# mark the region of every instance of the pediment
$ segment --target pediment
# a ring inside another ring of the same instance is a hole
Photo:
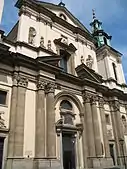
[[[46,63],[56,66],[58,66],[58,62],[62,59],[61,58],[60,56],[41,56],[43,57],[39,57],[36,59],[37,61]]]
[[[66,17],[66,21],[72,25],[81,29],[88,33],[90,33],[84,25],[70,12],[64,5],[62,6],[58,4],[58,5],[51,3],[39,1],[37,1],[36,4],[40,5],[47,9],[53,13],[57,16],[60,17],[61,14],[65,16]]]
[[[77,75],[78,75],[80,79],[85,80],[86,80],[97,83],[102,83],[103,81],[102,76],[97,73],[92,69],[89,68],[83,63],[76,68]]]
[[[55,44],[60,46],[67,50],[72,51],[70,52],[75,52],[77,50],[75,46],[71,43],[69,44],[65,42],[63,42],[62,38],[58,38],[60,39],[55,39],[54,42]]]

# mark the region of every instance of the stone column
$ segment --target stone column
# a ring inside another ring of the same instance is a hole
[[[55,84],[53,83],[48,83],[47,86],[46,90],[47,94],[46,102],[47,108],[47,156],[50,157],[56,157],[56,137],[55,122],[55,113],[54,100]]]
[[[118,116],[119,112],[120,114],[119,109],[119,103],[115,101],[110,101],[111,116],[112,120],[113,130],[114,136],[116,147],[117,156],[118,162],[118,164],[122,164],[121,158],[120,160],[118,157],[122,156],[121,155],[121,150],[120,143],[120,139],[124,139],[120,137],[122,136],[121,133],[120,125],[121,127],[120,120],[121,119],[118,119],[119,114]]]
[[[23,151],[24,135],[24,123],[25,107],[25,102],[26,92],[26,88],[28,84],[28,80],[26,78],[22,77],[19,76],[18,79],[17,100],[16,110],[16,114],[15,121],[16,119],[15,128],[15,132],[14,149],[14,156],[22,157],[23,155]]]
[[[96,156],[101,156],[102,154],[101,139],[100,134],[99,123],[97,109],[96,103],[97,99],[96,96],[92,96],[91,100],[92,108],[92,112],[93,122],[94,134],[95,144]]]
[[[103,98],[99,98],[99,107],[101,120],[102,128],[103,139],[105,152],[105,157],[110,157],[109,144],[108,139],[107,128],[105,116],[104,105],[104,99]]]
[[[85,110],[84,111],[85,112],[80,114],[81,122],[83,126],[82,136],[82,140],[83,154],[83,158],[84,168],[87,168],[87,158],[89,154],[88,152],[87,139],[86,127],[86,123]],[[78,135],[80,136],[79,133]],[[83,108],[85,109],[85,107]]]
[[[85,114],[84,118],[85,116],[84,120],[86,124],[86,129],[87,133],[86,137],[87,137],[88,153],[88,156],[93,157],[95,157],[95,146],[94,137],[93,124],[91,106],[90,101],[91,95],[87,93],[86,92],[83,96],[84,102],[84,108]]]
[[[45,114],[45,88],[46,82],[42,81],[39,81],[37,85],[37,88],[38,92],[37,90],[36,103],[36,130],[35,151],[35,157],[40,158],[42,158],[46,156],[46,126],[45,119],[46,121]]]
[[[14,155],[14,141],[15,131],[15,127],[16,119],[15,121],[16,116],[16,112],[17,98],[17,74],[14,74],[13,79],[12,93],[11,96],[11,104],[10,113],[9,128],[10,128],[8,142],[8,157],[13,157]]]

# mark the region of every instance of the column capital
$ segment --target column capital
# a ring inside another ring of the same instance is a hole
[[[98,97],[98,101],[99,105],[100,108],[104,108],[104,106],[105,102],[103,97]]]
[[[86,103],[90,103],[91,98],[92,94],[87,92],[84,92],[82,97],[83,97],[84,102]]]
[[[18,86],[26,88],[28,85],[28,79],[26,77],[18,76],[17,83]]]
[[[18,73],[16,72],[15,71],[12,78],[13,82],[13,85],[16,86],[17,86],[18,82]]]
[[[26,88],[28,85],[28,79],[27,78],[20,75],[16,72],[15,71],[12,78],[13,80],[13,85],[22,87]]]
[[[45,90],[47,82],[46,84],[46,81],[41,80],[43,81],[38,81],[36,87],[37,85],[37,89],[40,90]]]
[[[111,100],[113,101],[109,101],[109,104],[112,108],[113,106],[114,111],[120,111],[120,105],[119,101],[115,100]]]
[[[91,99],[91,104],[94,105],[96,105],[97,100],[98,100],[96,95],[92,95],[90,101]]]
[[[49,93],[54,93],[55,91],[56,86],[55,83],[52,82],[48,82],[46,86],[46,92]]]

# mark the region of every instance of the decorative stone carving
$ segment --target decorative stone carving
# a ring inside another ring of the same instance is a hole
[[[23,87],[25,87],[25,89],[28,85],[28,79],[24,77],[18,76],[17,83],[18,81],[18,86]]]
[[[41,36],[40,41],[40,47],[44,48],[44,38],[45,37]]]
[[[83,94],[83,99],[85,103],[90,103],[91,95],[91,94],[86,92],[84,93]]]
[[[51,41],[52,40],[48,40],[48,42],[47,46],[48,50],[52,51],[52,49],[51,46],[52,48]]]
[[[34,45],[35,41],[36,32],[35,28],[31,27],[30,26],[29,30],[28,43]]]
[[[5,120],[3,119],[1,115],[5,113],[4,112],[0,112],[0,128],[3,128],[1,129],[6,128],[5,124],[4,123]]]
[[[97,100],[97,96],[96,95],[92,95],[91,99],[90,99],[92,104],[96,104]]]
[[[65,44],[68,44],[68,38],[62,35],[62,39],[61,42]]]
[[[98,104],[99,102],[99,107],[102,108],[104,108],[104,102],[105,104],[104,98],[100,97],[99,96]]]
[[[13,78],[13,85],[16,85],[17,87],[18,79],[18,73],[14,72],[13,76],[12,80]]]
[[[84,64],[84,58],[85,57],[81,56],[81,63]]]
[[[66,113],[65,115],[64,113],[64,124],[74,125],[73,124],[73,117],[70,113]]]
[[[49,93],[54,93],[55,91],[56,86],[55,83],[51,83],[53,82],[49,83],[48,83],[46,87],[46,92]]]
[[[37,85],[37,89],[40,90],[45,90],[46,84],[48,84],[44,81],[38,81]]]
[[[110,103],[110,107],[111,105],[113,107],[114,111],[120,111],[120,105],[118,101],[110,101],[109,105]]]
[[[121,118],[122,122],[123,130],[124,134],[127,134],[127,123],[126,118],[123,114]]]
[[[109,140],[112,139],[113,135],[112,134],[112,129],[108,129],[107,131],[107,135]]]
[[[94,60],[93,60],[92,56],[88,55],[88,58],[86,60],[86,66],[90,68],[91,69],[93,65]]]

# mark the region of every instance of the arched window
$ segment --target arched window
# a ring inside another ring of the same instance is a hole
[[[107,44],[107,40],[104,36],[103,40],[104,38],[104,44],[108,45]]]
[[[61,109],[61,112],[63,108],[64,110],[62,113],[64,120],[64,124],[74,125],[73,124],[74,115],[72,113],[72,105],[69,101],[65,100],[63,100],[60,105]]]
[[[72,106],[70,102],[66,100],[63,100],[60,105],[61,108],[69,110],[72,110]]]
[[[116,81],[117,79],[116,67],[115,63],[112,63],[114,74]]]

